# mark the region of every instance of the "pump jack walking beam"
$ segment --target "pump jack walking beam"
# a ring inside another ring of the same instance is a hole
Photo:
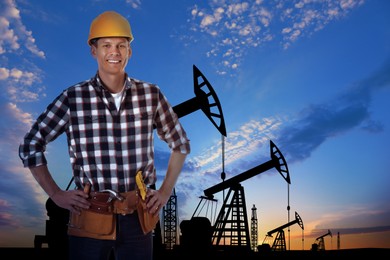
[[[174,112],[175,111],[179,118],[182,117],[199,109],[201,109],[213,124],[219,131],[222,135],[226,136],[226,132],[225,123],[220,102],[214,90],[211,85],[207,79],[194,64],[193,67],[193,71],[194,89],[195,97],[173,107]],[[211,104],[209,99],[211,99]]]
[[[268,170],[275,167],[282,176],[286,181],[287,183],[291,183],[288,169],[286,161],[284,157],[275,144],[270,140],[270,146],[271,160],[264,163],[231,178],[227,180],[209,188],[203,191],[206,197],[213,198],[213,194],[214,194],[227,188],[229,188],[239,183],[252,177]]]

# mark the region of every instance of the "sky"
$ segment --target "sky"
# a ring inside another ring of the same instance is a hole
[[[326,249],[349,248],[390,248],[390,165],[388,157],[390,150],[390,18],[390,0],[319,0],[193,1],[189,0],[171,1],[118,0],[54,1],[0,0],[0,152],[0,247],[33,247],[34,236],[44,234],[47,215],[45,203],[48,198],[18,157],[18,146],[35,119],[63,89],[96,75],[97,65],[87,44],[90,23],[98,14],[113,9],[129,19],[135,39],[132,43],[133,54],[126,69],[128,76],[157,84],[174,107],[194,98],[193,65],[197,67],[210,83],[220,102],[226,127],[225,137],[199,109],[179,118],[191,141],[191,150],[175,187],[179,222],[209,212],[195,212],[205,190],[222,182],[221,173],[226,173],[226,180],[271,161],[270,146],[271,140],[284,156],[291,181],[289,185],[274,166],[240,182],[243,187],[248,217],[255,213],[258,223],[258,244],[274,242],[265,234],[288,223],[285,230],[288,249],[309,250],[316,239],[330,230],[332,234],[324,238]],[[48,166],[59,186],[65,190],[72,178],[65,135],[47,145]],[[164,177],[169,151],[165,143],[156,138],[157,188]],[[215,201],[209,202],[218,212],[229,189],[214,193]],[[295,213],[300,216],[303,226],[297,224]]]

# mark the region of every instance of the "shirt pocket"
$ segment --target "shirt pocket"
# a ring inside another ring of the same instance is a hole
[[[137,110],[133,110],[126,114],[126,120],[128,127],[132,129],[135,133],[143,133],[151,131],[153,131],[153,112],[148,109],[145,108]]]
[[[104,115],[87,115],[85,116],[80,118],[83,123],[84,121],[84,124],[88,124],[101,123],[106,122],[105,117]]]

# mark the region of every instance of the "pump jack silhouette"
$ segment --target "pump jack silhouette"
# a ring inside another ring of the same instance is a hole
[[[270,140],[270,146],[271,160],[233,177],[209,188],[203,191],[205,196],[200,197],[201,199],[191,219],[182,221],[180,225],[182,228],[182,243],[184,247],[189,248],[193,245],[199,245],[199,241],[194,241],[193,237],[198,238],[192,230],[198,233],[203,231],[203,238],[209,241],[202,244],[204,249],[210,249],[210,247],[217,249],[221,249],[233,246],[238,250],[250,251],[251,248],[249,228],[245,198],[244,189],[240,183],[248,179],[273,168],[276,168],[286,182],[290,184],[290,177],[287,164],[282,154],[274,143]],[[215,224],[211,227],[211,221],[206,221],[204,217],[199,217],[201,206],[208,202],[214,200],[214,194],[228,188],[229,190],[221,208]]]
[[[312,250],[315,251],[325,251],[325,246],[324,237],[328,236],[332,237],[332,234],[329,228],[327,233],[316,238],[315,243],[312,244]]]
[[[217,95],[209,81],[207,79],[195,65],[193,65],[193,75],[194,91],[195,97],[173,107],[173,109],[179,118],[187,115],[200,109],[203,111],[206,116],[223,136],[226,136],[226,129],[225,122],[221,105]],[[177,221],[176,210],[176,200],[175,189],[167,204],[163,209],[164,217],[163,215],[164,225],[164,234],[168,234],[164,238],[164,244],[168,244],[172,247],[175,242]],[[160,222],[158,222],[154,231],[154,245],[155,251],[163,249],[163,242]],[[155,189],[155,185],[151,185],[150,188]]]
[[[303,231],[304,227],[303,222],[301,218],[298,214],[299,213],[295,212],[295,220],[287,223],[283,225],[268,232],[266,237],[265,239],[266,241],[267,237],[272,237],[273,233],[277,232],[277,234],[271,249],[274,251],[286,251],[286,245],[284,232],[284,228],[288,227],[294,224],[298,224],[302,229]],[[267,244],[263,242],[263,246]]]

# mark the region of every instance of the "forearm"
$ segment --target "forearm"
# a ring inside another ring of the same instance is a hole
[[[167,173],[159,190],[162,194],[168,198],[170,196],[179,176],[185,161],[187,154],[185,154],[178,152],[172,152],[168,163]]]
[[[42,166],[32,167],[29,168],[32,174],[38,183],[42,188],[48,195],[49,197],[53,197],[55,193],[56,193],[61,190],[59,186],[57,185],[49,171],[47,165],[40,165]]]
[[[90,204],[87,200],[89,194],[85,194],[83,190],[78,190],[64,191],[57,185],[45,164],[40,166],[30,168],[31,173],[42,188],[57,205],[61,207],[69,210],[80,215],[81,209],[89,209]]]

